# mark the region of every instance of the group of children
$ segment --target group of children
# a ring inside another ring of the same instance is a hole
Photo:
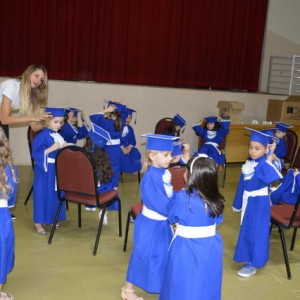
[[[119,176],[120,172],[125,172],[132,173],[139,172],[141,168],[141,155],[137,148],[134,147],[136,143],[134,133],[130,125],[129,125],[133,111],[122,104],[109,101],[109,105],[101,113],[90,115],[91,127],[86,123],[83,113],[77,109],[71,108],[66,109],[62,108],[58,108],[46,107],[46,111],[53,116],[45,124],[44,129],[34,139],[32,145],[32,156],[35,162],[33,197],[33,216],[36,232],[42,235],[47,234],[44,224],[52,224],[56,210],[58,201],[55,189],[55,158],[59,150],[66,145],[76,144],[78,139],[86,138],[84,149],[89,153],[98,169],[99,183],[99,192],[102,193],[110,189],[117,189],[119,181]],[[59,217],[59,221],[65,220],[65,208],[64,206]],[[99,143],[99,136],[103,139],[105,136],[105,143]],[[81,127],[78,123],[78,113],[80,113]],[[116,204],[111,205],[110,209],[117,209]],[[107,219],[106,217],[103,224],[107,224]],[[88,207],[87,209],[93,210],[94,208]]]
[[[140,188],[143,210],[136,218],[134,226],[134,246],[128,267],[126,282],[121,291],[121,299],[126,300],[142,300],[134,292],[134,286],[138,286],[148,292],[160,294],[160,300],[200,299],[221,299],[223,242],[215,227],[223,222],[223,213],[225,200],[218,188],[218,173],[217,164],[224,164],[223,155],[217,147],[228,133],[230,121],[211,117],[207,117],[204,124],[192,126],[196,134],[203,137],[204,144],[190,159],[189,146],[178,142],[178,133],[166,135],[153,134],[143,135],[147,139],[145,156],[142,167],[140,154],[136,148],[134,133],[129,124],[133,111],[122,104],[110,101],[108,106],[100,113],[90,115],[91,129],[81,113],[82,126],[77,126],[78,110],[71,108],[67,110],[67,119],[65,123],[65,109],[47,107],[45,111],[52,115],[45,125],[43,131],[36,136],[32,146],[35,165],[34,175],[33,216],[36,233],[47,234],[43,224],[52,224],[58,203],[55,187],[55,157],[60,149],[70,143],[76,143],[78,138],[87,138],[84,148],[90,155],[98,170],[99,193],[118,187],[120,172],[131,167],[130,173],[144,171]],[[270,209],[270,184],[282,178],[279,165],[273,164],[284,157],[284,141],[280,151],[275,154],[285,133],[289,128],[288,124],[278,123],[273,135],[251,129],[249,152],[249,158],[242,167],[242,172],[233,204],[233,212],[241,212],[241,227],[234,255],[234,260],[245,264],[237,275],[248,278],[256,273],[257,268],[262,268],[268,260]],[[12,162],[9,147],[3,131],[0,130],[0,145],[1,151],[0,172],[7,175],[2,177],[1,188],[0,213],[5,221],[0,237],[0,291],[8,273],[12,270],[14,258],[14,234],[8,206],[15,201],[17,189],[17,171]],[[167,168],[174,159],[186,162],[185,188],[177,193],[173,192],[170,173]],[[177,133],[185,124],[184,119],[176,114],[177,124]],[[62,209],[58,220],[65,220],[66,210]],[[285,181],[285,177],[277,190],[282,190]],[[3,293],[9,299],[13,299],[12,295]],[[292,175],[295,179],[299,172],[295,171]]]

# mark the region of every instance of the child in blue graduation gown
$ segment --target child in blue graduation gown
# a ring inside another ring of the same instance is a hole
[[[78,139],[82,139],[86,137],[88,133],[88,126],[86,123],[83,112],[75,108],[68,108],[64,111],[66,112],[65,121],[64,125],[62,127],[59,132],[64,139],[67,143],[76,144]],[[78,117],[78,113],[80,114],[81,126],[79,126]]]
[[[57,108],[47,107],[45,111],[51,113],[52,117],[47,120],[45,124],[45,128],[34,138],[32,145],[32,155],[35,163],[34,168],[33,200],[33,220],[35,225],[34,228],[38,234],[46,235],[46,231],[42,224],[51,224],[54,222],[55,216],[59,202],[56,190],[55,167],[55,158],[60,149],[66,145],[66,142],[58,132],[62,125],[64,120],[64,108]],[[65,220],[66,216],[65,205],[62,209],[58,220]]]
[[[164,130],[162,133],[162,134],[167,135],[179,137],[182,129],[183,132],[185,130],[183,129],[186,123],[185,119],[182,116],[178,114],[177,114],[172,118],[172,122],[170,126],[164,129]]]
[[[141,154],[137,148],[135,147],[136,145],[136,140],[133,128],[130,125],[132,118],[132,114],[136,111],[128,108],[127,109],[127,114],[126,125],[124,126],[121,138],[121,148],[122,152],[121,155],[120,168],[120,172],[131,173],[136,173],[140,171],[142,166],[141,163]]]
[[[189,144],[182,142],[175,142],[172,154],[173,157],[171,162],[171,166],[178,165],[186,165],[190,158],[190,148]]]
[[[167,204],[173,196],[173,189],[171,185],[171,179],[170,172],[166,169],[169,165],[172,159],[173,141],[177,138],[169,136],[155,134],[143,135],[147,137],[146,152],[142,170],[146,171],[142,179],[140,189],[141,198],[143,202],[143,207],[142,211],[135,220],[134,227],[134,246],[128,268],[125,286],[122,289],[121,297],[123,300],[128,299],[143,299],[137,297],[134,293],[134,285],[139,287],[150,293],[160,293],[162,286],[169,244],[172,238],[172,231],[169,223],[167,220]]]
[[[287,147],[285,139],[286,132],[293,127],[285,123],[281,122],[275,122],[276,126],[274,129],[274,133],[277,138],[278,138],[278,142],[275,149],[274,153],[281,161],[282,167],[284,166],[284,162],[283,158],[286,156],[287,152]]]
[[[99,194],[115,189],[112,183],[113,171],[111,166],[109,157],[104,148],[107,142],[110,138],[109,134],[104,130],[100,127],[93,123],[91,123],[91,128],[88,133],[85,144],[83,148],[90,156],[97,170],[98,184],[98,190]],[[108,220],[107,213],[106,211],[103,222],[103,225],[108,225]],[[87,206],[88,210],[96,210],[96,207],[91,206]],[[99,219],[101,216],[102,210],[99,213]]]
[[[116,102],[109,101],[109,105],[102,112],[95,114],[89,116],[91,121],[108,132],[110,134],[111,140],[106,143],[105,147],[105,151],[108,153],[113,171],[112,184],[116,190],[119,184],[120,172],[120,164],[122,152],[120,147],[121,145],[121,137],[126,121],[127,115],[127,111],[126,106]]]
[[[294,170],[295,169],[289,169],[286,174],[277,188],[273,189],[272,193],[270,195],[273,206],[279,203],[277,202],[281,202],[295,205],[300,194],[300,174],[298,169]]]
[[[271,161],[274,159],[274,152],[276,145],[274,141],[274,137],[252,129],[248,129],[251,130],[249,153],[249,158],[242,167],[242,171],[233,204],[233,212],[241,212],[241,224],[240,231],[233,259],[236,261],[245,263],[243,267],[238,273],[239,276],[245,277],[249,277],[256,274],[257,268],[263,268],[268,261],[269,255],[270,216],[270,185],[275,181],[282,178],[281,174]]]
[[[205,154],[201,154],[190,159],[187,165],[187,172],[185,176],[186,182],[186,188],[178,192],[172,200],[167,204],[169,222],[176,225],[176,230],[175,235],[171,243],[162,288],[159,300],[187,300],[212,299],[216,300],[221,299],[222,272],[223,243],[220,234],[216,231],[216,227],[223,222],[224,197],[220,194],[218,186],[218,173],[215,162]]]
[[[0,130],[0,171],[1,175],[0,192],[0,295],[1,299],[14,299],[11,294],[2,292],[2,289],[7,280],[7,274],[11,272],[14,266],[15,252],[14,253],[15,241],[14,230],[9,208],[15,206],[18,186],[18,173],[16,168],[13,164],[11,153],[6,135],[1,127]]]
[[[220,152],[219,146],[229,132],[230,120],[226,120],[218,119],[218,117],[212,116],[205,118],[205,123],[201,120],[199,124],[192,126],[193,130],[195,131],[196,135],[202,137],[203,141],[203,145],[199,148],[198,153],[206,154],[214,160],[217,164],[224,165],[225,163],[225,155]]]

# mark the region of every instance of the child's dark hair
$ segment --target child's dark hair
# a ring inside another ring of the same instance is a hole
[[[215,124],[214,122],[214,128],[211,130],[215,131],[218,131],[221,127],[222,126],[220,122],[216,122]],[[207,123],[209,122],[204,121],[202,126],[204,127],[202,128],[209,129],[207,127]]]
[[[164,134],[172,136],[179,137],[180,135],[180,130],[178,131],[176,131],[176,127],[177,125],[174,121],[173,119],[171,123],[168,127],[167,126],[164,130]]]
[[[225,200],[223,196],[219,191],[218,184],[218,174],[217,167],[215,163],[211,158],[207,157],[197,157],[197,156],[190,159],[187,164],[187,173],[186,190],[188,194],[192,194],[194,190],[207,205],[210,209],[210,216],[215,217],[219,215],[223,212]]]
[[[98,179],[101,185],[102,184],[107,183],[111,181],[113,174],[112,168],[111,166],[109,157],[105,150],[99,147],[94,143],[90,137],[86,137],[86,142],[83,148],[88,153],[96,167],[98,175]]]

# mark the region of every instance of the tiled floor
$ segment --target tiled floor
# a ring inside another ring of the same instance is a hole
[[[52,244],[48,245],[49,232],[46,236],[40,236],[33,231],[32,214],[32,197],[25,207],[24,203],[31,184],[32,172],[30,167],[19,167],[21,181],[17,205],[13,212],[18,219],[14,222],[16,237],[16,260],[14,269],[8,277],[8,281],[3,290],[11,292],[17,300],[96,300],[100,299],[111,300],[120,299],[120,289],[124,283],[129,258],[132,247],[132,225],[130,230],[127,252],[122,252],[127,213],[131,203],[139,199],[139,195],[137,177],[133,175],[123,174],[119,189],[122,202],[123,230],[123,238],[118,238],[117,212],[109,212],[109,224],[103,228],[99,246],[97,256],[92,255],[98,221],[97,212],[83,212],[83,223],[81,229],[77,227],[77,208],[71,204],[68,214],[68,220],[61,223],[54,236]],[[273,230],[270,242],[270,260],[265,268],[258,271],[256,276],[247,279],[241,278],[236,275],[240,265],[232,261],[232,257],[239,228],[239,215],[231,214],[231,206],[240,170],[240,164],[229,164],[227,168],[227,176],[225,188],[221,190],[226,199],[225,219],[223,224],[219,229],[224,241],[224,253],[223,300],[300,299],[300,240],[296,241],[295,251],[289,253],[292,275],[292,280],[287,279],[279,236],[277,231]],[[143,291],[137,289],[137,293],[146,300],[158,299],[158,295],[150,295]],[[291,238],[291,231],[287,235],[288,246]]]

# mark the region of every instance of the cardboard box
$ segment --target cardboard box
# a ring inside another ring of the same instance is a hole
[[[290,96],[285,100],[277,100],[269,99],[268,102],[267,115],[266,120],[269,121],[276,122],[280,121],[291,125],[300,125],[300,96]]]
[[[240,124],[241,122],[241,118],[242,112],[244,109],[244,104],[243,102],[233,101],[219,101],[217,105],[217,106],[219,109],[219,116],[223,119],[229,119],[231,120],[231,124]]]

